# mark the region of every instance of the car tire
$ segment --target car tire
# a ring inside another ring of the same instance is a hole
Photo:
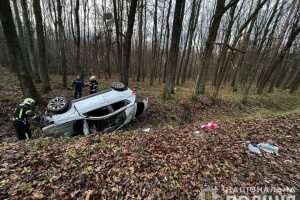
[[[120,82],[112,82],[111,84],[111,88],[112,88],[117,91],[124,91],[126,88],[124,84]]]
[[[61,113],[67,110],[67,109],[69,105],[69,100],[67,98],[63,97],[56,97],[52,99],[48,102],[47,106],[47,110],[50,112],[55,113]]]

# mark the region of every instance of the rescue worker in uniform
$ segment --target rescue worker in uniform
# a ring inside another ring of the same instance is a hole
[[[82,88],[84,87],[84,83],[83,80],[80,79],[80,76],[77,76],[75,80],[73,81],[72,86],[74,90],[75,88],[74,97],[76,100],[77,98],[77,96],[78,94],[80,99],[82,95]]]
[[[94,75],[90,77],[89,85],[90,87],[90,94],[93,94],[97,92],[98,90],[98,83],[95,76]]]
[[[23,102],[23,104],[19,104],[15,109],[15,111],[13,115],[13,125],[16,131],[17,135],[17,137],[21,140],[30,139],[32,136],[30,129],[29,130],[30,125],[28,121],[28,117],[30,117],[34,120],[40,121],[39,120],[40,118],[32,111],[31,106],[36,102],[31,98],[26,98]]]

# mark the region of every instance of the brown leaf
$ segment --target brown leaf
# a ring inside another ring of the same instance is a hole
[[[85,200],[89,200],[91,195],[92,194],[94,190],[87,190],[89,191],[85,191],[86,195],[86,196]]]
[[[43,199],[44,198],[44,194],[40,192],[37,192],[36,194],[35,192],[31,198],[33,200]]]

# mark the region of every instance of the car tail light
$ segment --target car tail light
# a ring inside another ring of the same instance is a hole
[[[134,91],[132,91],[132,95],[136,95],[136,92]]]

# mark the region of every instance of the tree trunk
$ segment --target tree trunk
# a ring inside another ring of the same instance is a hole
[[[82,68],[84,73],[83,73],[85,76],[85,70],[88,65],[87,60],[86,43],[86,30],[87,18],[86,20],[87,16],[87,6],[88,0],[84,0],[82,1],[83,11],[83,49],[82,56],[83,54],[82,59]]]
[[[60,54],[60,58],[62,73],[62,79],[63,87],[66,88],[67,88],[68,85],[67,80],[67,62],[65,52],[65,38],[64,27],[62,21],[62,11],[61,0],[57,0],[58,21],[59,42]]]
[[[131,47],[131,42],[132,38],[133,30],[135,20],[135,16],[137,5],[137,1],[139,0],[131,0],[131,2],[129,14],[128,18],[127,31],[125,37],[123,53],[123,62],[122,77],[121,82],[126,86],[128,86],[129,70],[130,63]]]
[[[18,6],[16,0],[13,0],[13,4],[15,16],[17,27],[20,45],[21,45],[21,49],[23,54],[24,60],[26,62],[26,66],[31,66],[28,58],[29,56],[26,47],[24,35],[22,24],[20,17]],[[30,67],[28,69],[31,73],[31,69]]]
[[[23,16],[24,29],[25,35],[25,40],[26,40],[29,57],[30,65],[33,79],[36,83],[40,83],[41,81],[36,63],[34,49],[33,35],[31,31],[29,18],[28,17],[28,11],[27,4],[26,0],[21,0],[21,4]]]
[[[116,30],[116,34],[117,52],[117,58],[116,63],[117,61],[119,80],[123,79],[122,78],[122,68],[123,70],[122,63],[122,50],[120,34],[122,29],[120,27],[121,19],[119,19],[118,10],[117,3],[116,5],[116,0],[113,0],[113,5],[114,19]]]
[[[294,10],[296,6],[297,1],[295,0],[292,3],[289,14],[281,30],[279,37],[277,41],[276,47],[275,47],[277,51],[275,51],[274,56],[275,57],[277,56],[277,52],[282,44],[284,36],[288,27],[290,20],[290,19],[293,14]],[[278,73],[281,73],[279,69],[278,69],[279,67],[276,68],[272,76],[270,78],[270,83],[268,93],[269,93],[273,92],[273,88],[277,79],[278,75]]]
[[[279,49],[283,41],[283,39],[287,29],[290,22],[290,19],[294,12],[294,10],[296,6],[297,0],[293,0],[290,10],[289,14],[285,22],[285,23],[282,28],[278,39],[277,41],[276,48]]]
[[[218,0],[213,18],[213,20],[209,28],[209,33],[205,47],[202,60],[201,63],[201,69],[198,74],[192,96],[193,100],[194,98],[195,100],[198,93],[198,91],[203,94],[205,93],[205,85],[207,77],[208,70],[210,63],[211,58],[212,56],[213,48],[213,44],[216,39],[222,17],[224,13],[228,10],[229,6],[225,6],[225,0]],[[232,2],[231,6],[235,4],[239,1],[237,0],[233,2]]]
[[[194,36],[195,31],[198,23],[197,24],[198,20],[200,11],[201,2],[203,1],[196,1],[194,0],[193,5],[194,8],[193,9],[191,17],[191,21],[189,27],[190,30],[189,35],[189,40],[187,49],[187,53],[185,61],[183,64],[183,69],[182,73],[181,84],[184,84],[186,79],[187,72],[187,68],[189,63],[191,50],[192,50],[192,44]],[[178,78],[179,80],[179,77]],[[179,85],[179,82],[178,83]]]
[[[75,63],[77,71],[78,74],[79,72],[83,79],[84,73],[83,66],[81,65],[80,56],[81,47],[79,46],[81,45],[80,38],[80,31],[79,14],[79,0],[76,0],[75,11],[75,15],[76,31],[76,41],[75,39],[76,47],[76,54]]]
[[[36,23],[36,29],[38,45],[39,53],[39,57],[40,63],[39,61],[40,66],[39,68],[40,70],[42,82],[42,88],[43,92],[47,92],[51,91],[51,88],[49,82],[49,78],[48,67],[47,65],[45,44],[44,33],[42,17],[41,11],[40,2],[39,0],[33,0],[33,4],[34,12]]]
[[[147,24],[147,0],[145,0],[144,3],[144,28],[143,47],[144,45],[143,51],[142,70],[141,69],[142,77],[142,82],[146,81],[145,80],[145,78],[146,60],[147,44],[146,40],[147,30],[146,32],[147,28],[146,30]]]
[[[264,75],[263,74],[262,80],[259,85],[258,88],[257,92],[258,94],[262,94],[263,90],[270,79],[271,76],[275,70],[282,62],[285,56],[286,52],[288,52],[292,45],[295,39],[298,35],[300,32],[300,26],[296,27],[295,27],[299,21],[299,17],[294,24],[287,42],[284,48],[279,54],[278,58],[272,63],[271,64]]]
[[[245,56],[245,53],[241,53],[243,54],[240,54],[238,60],[236,69],[234,78],[233,79],[233,92],[237,92],[238,88],[238,85],[240,81],[241,77],[240,77],[243,70],[244,70],[243,67],[244,64],[243,64]],[[246,52],[248,47],[250,36],[255,24],[255,22],[257,18],[255,17],[250,24],[250,26],[247,33],[246,34],[242,42],[240,50],[243,50],[241,51]]]
[[[11,56],[14,60],[14,62],[11,62],[13,70],[16,73],[19,80],[22,92],[25,98],[26,97],[30,97],[34,99],[37,103],[42,103],[42,99],[35,87],[25,62],[21,51],[21,47],[18,38],[16,30],[14,23],[11,9],[9,0],[1,0],[0,3],[0,18],[4,34],[9,51],[9,52]]]
[[[289,93],[292,94],[293,94],[296,89],[297,91],[298,86],[299,88],[300,82],[300,70],[298,67],[298,71],[292,80],[290,85],[290,89]]]
[[[111,78],[111,55],[110,55],[112,43],[111,37],[112,27],[111,28],[112,22],[112,16],[110,12],[107,12],[106,7],[106,0],[103,3],[102,1],[103,7],[102,5],[103,9],[104,17],[103,18],[105,26],[105,40],[106,60],[106,64],[105,73],[109,76],[107,77]]]
[[[154,10],[153,25],[154,23],[153,29],[152,46],[152,61],[150,69],[150,84],[152,87],[154,79],[154,74],[157,67],[156,65],[157,47],[157,8],[158,0],[155,0]]]
[[[137,80],[139,83],[140,79],[141,73],[142,60],[143,52],[142,54],[143,48],[142,50],[143,44],[143,1],[140,1],[139,17],[138,18],[139,21],[138,26],[138,67]]]
[[[253,57],[258,58],[254,63],[251,68],[251,66],[249,66],[248,75],[245,81],[243,89],[243,96],[242,103],[244,103],[244,104],[248,102],[248,96],[250,89],[251,86],[261,67],[261,63],[265,55],[262,52],[262,50],[264,46],[268,46],[268,41],[266,40],[269,30],[271,24],[278,10],[278,5],[280,0],[277,0],[274,6],[273,10],[269,19],[265,27],[265,29],[260,43],[257,51],[254,55]]]
[[[223,46],[222,46],[219,60],[217,62],[216,78],[216,82],[214,90],[212,97],[212,99],[214,102],[217,98],[222,81],[224,79],[226,70],[226,57],[228,49],[228,46],[231,34],[232,29],[234,22],[234,17],[235,11],[237,7],[237,4],[236,4],[231,8],[230,13],[230,20],[228,25],[227,30],[225,37]]]
[[[256,17],[261,8],[263,7],[268,0],[263,0],[263,1],[258,3],[255,10],[253,12],[243,24],[242,24],[237,33],[237,35],[234,39],[231,46],[231,50],[237,50],[235,49],[240,38],[243,34],[242,34],[243,32],[249,24],[253,19],[255,17]],[[228,74],[232,71],[229,66],[231,59],[233,59],[233,54],[230,54],[232,55],[227,57],[225,64],[225,75],[224,82],[226,82],[229,78]]]
[[[171,94],[174,94],[175,79],[176,75],[177,62],[179,50],[180,37],[181,37],[182,24],[184,15],[185,0],[176,0],[175,10],[174,15],[173,24],[172,37],[170,51],[168,58],[167,70],[166,77],[166,81],[163,96],[166,100],[171,98]]]
[[[172,0],[169,0],[169,4],[166,20],[166,48],[165,46],[166,52],[166,58],[170,57],[169,56],[168,53],[169,55],[169,40],[170,30],[169,23],[170,13],[172,5]],[[167,82],[166,81],[166,75],[168,63],[168,59],[166,59],[164,67],[163,78],[163,83]]]

